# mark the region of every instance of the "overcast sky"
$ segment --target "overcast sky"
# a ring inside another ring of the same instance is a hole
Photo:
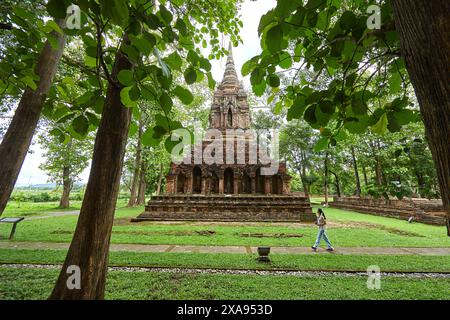
[[[241,18],[243,22],[243,27],[241,30],[241,36],[244,43],[233,49],[233,53],[237,71],[239,76],[243,63],[254,56],[260,53],[260,44],[257,32],[257,28],[261,16],[276,5],[276,0],[262,0],[254,1],[246,0],[241,9]],[[18,179],[16,186],[26,186],[32,184],[42,184],[47,183],[47,175],[39,169],[39,165],[45,160],[42,156],[41,146],[37,143],[31,146],[32,153],[28,153]],[[219,61],[215,60],[211,61],[212,67],[212,74],[216,81],[220,81],[223,75],[226,59],[224,58]],[[86,183],[89,175],[89,167],[81,176],[82,182]],[[244,85],[248,88],[249,84],[248,76],[244,81]],[[224,45],[228,48],[228,40],[224,38]]]

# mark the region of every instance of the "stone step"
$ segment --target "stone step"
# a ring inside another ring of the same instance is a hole
[[[220,212],[216,211],[208,212],[202,212],[200,220],[198,212],[177,212],[167,211],[165,212],[144,212],[136,218],[132,219],[133,222],[145,221],[147,220],[156,221],[167,220],[171,221],[172,220],[176,221],[181,220],[222,221],[244,221],[283,222],[289,221],[294,222],[312,222],[316,220],[315,214],[309,213],[293,213],[275,212],[271,213],[261,212],[253,213],[243,212]]]
[[[263,211],[291,212],[310,210],[312,209],[308,206],[221,206],[217,205],[213,206],[202,206],[198,205],[194,206],[177,206],[166,204],[162,205],[150,205],[145,207],[145,211],[184,211],[182,210],[191,211],[209,211],[213,210],[218,211],[233,211],[254,212]]]

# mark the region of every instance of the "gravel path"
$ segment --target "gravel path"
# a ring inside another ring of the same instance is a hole
[[[117,267],[113,266],[108,268],[109,271],[142,272],[146,272],[195,274],[205,274],[250,275],[258,275],[265,276],[269,275],[282,276],[311,277],[335,276],[346,277],[366,277],[368,276],[367,272],[332,271],[305,271],[261,270],[243,269],[239,270],[233,269],[210,269],[188,268],[171,268],[149,267]],[[450,279],[450,273],[426,272],[381,272],[381,276],[408,278],[439,278]],[[63,265],[53,264],[0,264],[0,268],[31,269],[41,269],[56,270],[60,269]]]

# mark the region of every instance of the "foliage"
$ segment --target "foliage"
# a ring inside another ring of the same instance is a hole
[[[48,133],[44,131],[39,136],[39,142],[43,149],[45,161],[40,165],[40,169],[45,171],[49,178],[49,182],[54,182],[58,185],[63,185],[65,179],[69,180],[70,189],[75,182],[79,181],[79,176],[87,167],[91,158],[93,143],[92,137],[87,137],[82,140],[78,140],[68,137],[66,137],[64,141],[60,141],[60,137]],[[51,129],[55,131],[59,129]]]
[[[85,89],[72,105],[54,108],[52,101],[59,101],[59,96],[67,94],[69,83],[59,84],[52,92],[46,113],[51,118],[61,123],[70,122],[73,130],[69,133],[73,136],[85,136],[98,125],[97,115],[101,113],[104,100],[104,89],[106,83],[123,86],[120,96],[122,104],[133,109],[132,128],[136,128],[144,108],[151,107],[156,109],[155,122],[147,129],[142,137],[142,141],[145,145],[156,146],[173,130],[182,127],[181,122],[175,119],[172,113],[175,99],[179,99],[183,104],[192,104],[193,94],[175,79],[176,74],[182,74],[185,83],[189,85],[207,78],[210,87],[214,87],[214,81],[210,73],[211,66],[208,60],[202,56],[199,43],[204,50],[210,45],[211,53],[208,58],[219,58],[228,52],[219,45],[219,32],[230,36],[233,43],[237,44],[240,40],[237,32],[241,24],[237,16],[238,2],[225,0],[213,3],[200,1],[163,1],[158,4],[142,0],[130,2],[119,0],[112,2],[102,0],[98,3],[94,1],[74,1],[81,7],[83,27],[79,30],[64,30],[75,39],[71,42],[84,49],[84,66],[90,72],[85,72],[86,78],[79,85]],[[119,48],[127,55],[133,66],[130,70],[121,70],[115,79],[110,75],[116,53]],[[47,6],[47,11],[55,18],[64,15],[68,1],[50,1]],[[170,152],[171,143],[164,144]]]
[[[387,131],[399,133],[401,126],[419,119],[418,111],[410,107],[409,81],[406,72],[404,60],[399,53],[399,39],[394,27],[392,12],[389,1],[381,1],[381,18],[382,24],[380,29],[369,29],[366,25],[370,15],[366,12],[369,5],[377,3],[373,1],[317,0],[300,1],[278,0],[276,7],[268,12],[261,18],[258,29],[261,40],[262,53],[245,62],[242,68],[242,75],[249,75],[253,90],[256,94],[261,95],[267,86],[274,87],[272,100],[278,99],[284,108],[288,109],[288,120],[304,118],[313,128],[320,129],[321,139],[317,149],[324,149],[329,145],[334,146],[342,137],[339,132],[345,130],[351,133],[364,133],[369,127],[373,133],[381,135]],[[288,72],[291,81],[289,85],[279,87],[279,82],[274,80],[283,72]],[[313,78],[302,78],[298,75],[304,68],[313,73]],[[327,80],[318,84],[314,81],[323,76]]]

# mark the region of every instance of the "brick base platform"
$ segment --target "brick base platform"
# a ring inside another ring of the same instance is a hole
[[[445,213],[440,200],[415,199],[409,200],[383,199],[348,197],[333,197],[334,201],[329,203],[331,207],[353,211],[401,219],[406,220],[413,216],[414,221],[435,225],[445,225]]]
[[[286,195],[172,195],[162,195],[153,197],[146,207],[144,212],[132,220],[133,222],[146,221],[177,220],[214,221],[266,221],[283,222],[287,221],[298,222],[314,222],[316,218],[311,208],[309,201],[306,197]]]

